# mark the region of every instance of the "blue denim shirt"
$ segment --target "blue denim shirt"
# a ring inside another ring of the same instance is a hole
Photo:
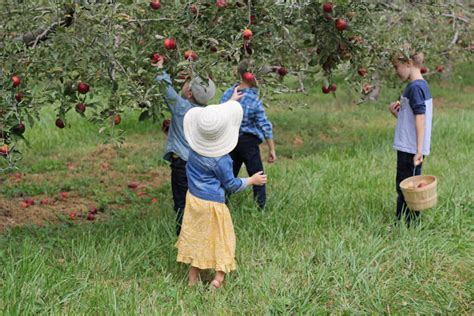
[[[240,192],[248,186],[247,179],[241,178],[235,178],[233,172],[233,161],[229,155],[225,155],[218,158],[204,157],[190,149],[189,159],[186,168],[188,180],[188,188],[190,193],[194,196],[201,199],[221,203],[225,203],[225,191],[232,193]]]
[[[273,138],[271,122],[267,118],[262,102],[258,99],[258,90],[255,88],[247,88],[239,90],[245,94],[239,101],[243,108],[244,115],[240,129],[240,135],[247,133],[257,136],[261,142],[264,140]],[[220,103],[224,103],[230,99],[233,93],[235,88],[238,84],[237,84],[226,90],[221,98]]]
[[[185,138],[183,124],[184,117],[188,110],[199,105],[192,103],[188,100],[180,96],[173,87],[171,77],[165,71],[162,75],[158,75],[155,79],[159,82],[163,80],[166,84],[165,97],[165,102],[172,115],[171,122],[169,129],[164,159],[170,161],[173,153],[177,155],[186,162],[188,159],[190,147]]]

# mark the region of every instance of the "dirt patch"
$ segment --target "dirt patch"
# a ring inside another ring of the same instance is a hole
[[[126,206],[113,202],[105,207],[105,212],[101,211],[98,201],[108,200],[113,201],[123,199],[124,194],[134,193],[144,203],[153,204],[158,203],[158,199],[154,196],[153,192],[169,180],[169,168],[164,166],[145,172],[140,171],[137,166],[132,165],[124,170],[115,170],[114,165],[121,158],[116,149],[108,145],[100,145],[92,152],[73,160],[64,161],[64,170],[54,171],[36,174],[17,172],[2,178],[0,185],[11,186],[20,190],[23,184],[34,184],[41,188],[43,186],[58,191],[47,196],[44,194],[29,196],[21,192],[14,192],[15,198],[0,195],[0,232],[8,228],[25,225],[39,225],[52,224],[71,221],[88,221],[87,217],[92,208],[100,208],[94,220],[105,220],[109,215],[111,210],[116,211],[122,210]],[[61,197],[60,190],[65,182],[77,184],[74,190],[67,192],[67,197]],[[137,182],[137,188],[128,188],[131,182]],[[99,197],[94,193],[100,190]],[[134,146],[127,146],[131,149]]]
[[[75,196],[69,192],[69,197],[64,200],[54,199],[43,196],[37,196],[32,198],[35,204],[30,206],[26,206],[25,199],[21,198],[6,198],[0,197],[0,231],[12,227],[30,224],[41,226],[45,224],[58,223],[67,220],[86,220],[87,215],[91,209],[95,206],[94,202]],[[42,202],[48,201],[43,205]],[[97,214],[96,218],[101,216]]]
[[[464,92],[469,93],[474,93],[474,86],[467,86],[463,88]]]

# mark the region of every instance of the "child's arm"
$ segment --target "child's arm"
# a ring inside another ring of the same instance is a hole
[[[411,90],[408,97],[409,97],[410,106],[415,116],[416,143],[416,153],[413,159],[414,166],[420,165],[423,161],[423,152],[425,125],[425,117],[426,109],[425,98],[425,94],[424,90],[418,87]]]
[[[236,193],[242,191],[247,187],[251,185],[262,185],[266,183],[267,177],[263,172],[259,172],[248,178],[237,178],[233,176],[232,160],[223,158],[219,161],[215,169],[215,172],[217,177],[226,191],[232,193]]]
[[[413,159],[415,167],[423,162],[423,153],[422,155],[423,149],[424,138],[425,126],[425,114],[420,114],[415,116],[416,138],[417,147],[417,151]]]
[[[232,89],[227,89],[222,96],[219,103],[223,103],[229,101],[231,98],[234,92],[234,90]]]
[[[160,90],[164,95],[166,102],[165,102],[167,106],[172,113],[174,112],[174,108],[172,105],[176,105],[177,101],[180,97],[176,91],[173,87],[171,78],[169,74],[165,72],[161,73],[163,74],[157,76],[156,79],[157,82],[163,82],[166,84],[164,85],[160,85]],[[175,101],[173,102],[168,102],[170,101]]]
[[[271,163],[275,162],[277,158],[276,153],[275,147],[273,139],[272,124],[268,119],[263,108],[263,103],[259,102],[257,111],[256,116],[256,121],[257,125],[263,133],[267,144],[269,149],[269,153],[268,162]]]

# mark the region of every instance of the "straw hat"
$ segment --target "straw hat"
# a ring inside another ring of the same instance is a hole
[[[208,157],[219,157],[229,153],[234,149],[238,142],[240,125],[243,117],[243,110],[241,105],[236,101],[230,101],[216,105],[210,105],[206,107],[194,107],[187,112],[184,118],[184,131],[185,137],[188,143],[193,150],[203,156]]]

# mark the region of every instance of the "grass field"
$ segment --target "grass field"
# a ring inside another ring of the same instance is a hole
[[[74,126],[61,131],[54,127],[54,113],[49,108],[44,111],[44,120],[25,134],[31,143],[21,164],[23,174],[11,173],[0,176],[0,218],[4,227],[0,234],[0,311],[4,314],[162,314],[265,314],[378,313],[397,314],[430,313],[473,314],[474,216],[474,66],[464,63],[449,81],[430,80],[435,105],[432,153],[425,161],[422,173],[435,175],[439,178],[437,207],[424,213],[420,227],[408,229],[401,224],[390,232],[386,229],[393,221],[395,210],[395,153],[391,148],[395,122],[387,110],[388,103],[396,98],[402,88],[385,88],[378,102],[354,105],[343,84],[339,84],[337,97],[323,96],[315,86],[308,95],[296,94],[280,96],[271,103],[268,113],[274,124],[279,161],[266,167],[269,178],[269,203],[266,212],[257,211],[252,202],[250,191],[234,196],[231,209],[236,231],[238,271],[228,275],[224,288],[212,293],[205,284],[189,290],[186,285],[187,267],[176,263],[175,237],[168,168],[161,158],[165,139],[158,126],[150,122],[138,123],[136,112],[125,116],[121,125],[126,131],[126,142],[121,149],[101,145],[97,127],[71,113],[68,121]],[[38,199],[48,197],[53,201],[51,205],[22,209],[17,206],[26,195]],[[92,204],[101,207],[96,221],[88,222],[82,216]],[[140,194],[127,188],[128,181],[140,181]],[[69,198],[65,201],[55,199],[60,191],[69,191]],[[66,214],[77,210],[79,218],[71,221]]]

